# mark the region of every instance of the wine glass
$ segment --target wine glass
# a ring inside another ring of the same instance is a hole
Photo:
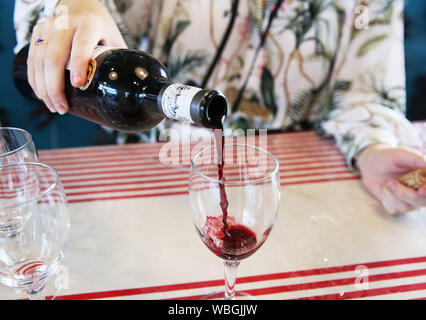
[[[8,286],[25,290],[30,299],[44,299],[44,288],[48,278],[55,270],[56,265],[62,257],[62,250],[69,230],[69,216],[65,194],[57,172],[52,168],[46,165],[37,163],[22,163],[0,166],[0,282]]]
[[[4,165],[13,163],[32,162],[38,162],[38,154],[34,145],[31,134],[25,130],[17,128],[5,127],[0,127],[0,165]]]
[[[275,156],[266,150],[253,146],[238,144],[225,144],[223,150],[223,161],[215,146],[199,152],[192,158],[189,183],[189,196],[192,218],[196,228],[204,244],[216,255],[223,260],[225,275],[225,291],[208,295],[205,299],[233,299],[237,297],[250,298],[249,294],[235,291],[235,283],[240,261],[252,255],[266,240],[274,225],[278,210],[281,189],[280,184],[279,163]]]

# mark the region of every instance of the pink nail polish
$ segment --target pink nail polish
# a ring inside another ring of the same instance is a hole
[[[78,84],[82,81],[82,77],[80,72],[74,72],[72,75],[72,83],[74,84]]]
[[[55,107],[58,112],[58,113],[62,115],[66,113],[66,108],[61,104],[55,104]]]

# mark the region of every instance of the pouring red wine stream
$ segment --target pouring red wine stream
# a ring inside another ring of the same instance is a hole
[[[225,188],[225,183],[224,168],[225,164],[224,157],[224,145],[225,139],[223,133],[223,126],[218,129],[213,129],[217,151],[218,161],[218,174],[220,198],[220,205],[222,212],[222,220],[223,226],[222,230],[223,236],[219,238],[222,242],[221,248],[213,247],[215,253],[228,259],[243,258],[241,257],[250,255],[251,249],[255,248],[257,241],[255,233],[248,228],[240,224],[233,223],[229,223],[228,219],[229,217],[228,210],[229,204]],[[240,252],[243,248],[245,252]],[[224,250],[229,251],[225,254]],[[228,253],[232,251],[232,255]]]

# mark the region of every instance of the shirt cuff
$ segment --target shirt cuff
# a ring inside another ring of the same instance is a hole
[[[356,162],[357,156],[366,148],[372,145],[377,144],[384,144],[389,146],[393,148],[398,146],[398,140],[394,133],[388,130],[381,128],[368,127],[359,128],[356,132],[350,132],[342,136],[337,138],[337,142],[339,146],[345,157],[347,165],[354,171],[358,173],[358,168]]]

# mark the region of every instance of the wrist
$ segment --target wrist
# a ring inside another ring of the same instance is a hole
[[[390,147],[390,145],[383,143],[376,143],[368,146],[362,149],[354,156],[353,161],[354,167],[356,167],[360,171],[363,166],[363,164],[367,161],[369,161],[369,155],[373,152],[383,149],[391,148]]]

